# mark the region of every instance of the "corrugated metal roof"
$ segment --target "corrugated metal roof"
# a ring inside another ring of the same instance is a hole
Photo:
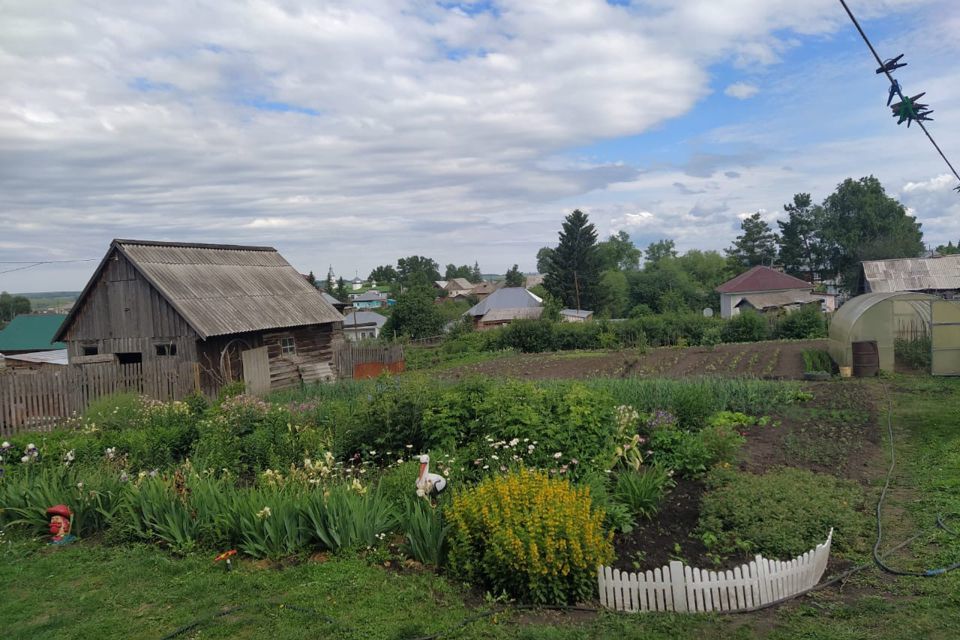
[[[587,310],[563,309],[558,313],[562,316],[574,317],[581,318],[585,319],[592,315],[593,315],[593,311]]]
[[[493,309],[513,309],[527,307],[538,307],[543,303],[540,298],[521,287],[507,287],[498,289],[476,305],[467,311],[465,315],[476,316],[484,316]]]
[[[203,338],[252,331],[343,321],[342,315],[274,249],[259,247],[246,248],[230,246],[145,243],[124,240],[113,243]]]
[[[811,290],[814,285],[766,266],[756,266],[715,288],[718,293],[739,293],[797,289],[804,289]]]
[[[379,328],[385,324],[387,318],[380,314],[368,311],[355,311],[348,314],[344,317],[344,328],[347,329],[356,325],[361,326],[367,326],[374,325]]]
[[[823,302],[825,295],[816,294],[805,291],[793,290],[783,291],[745,294],[736,306],[745,301],[755,308],[760,309],[775,307],[781,307],[793,304],[806,304],[816,302]]]
[[[44,351],[11,355],[4,356],[6,360],[13,360],[33,363],[62,365],[68,365],[68,349],[55,349],[57,350]]]
[[[543,311],[543,307],[522,307],[518,308],[501,308],[493,309],[483,315],[480,321],[484,323],[501,321],[510,321],[524,319],[539,319]]]
[[[53,342],[59,328],[67,316],[58,314],[27,314],[14,317],[11,321],[0,333],[0,353],[7,351],[33,351],[62,349],[67,346],[61,342]]]
[[[896,259],[887,260],[865,261],[862,264],[867,289],[871,292],[915,291],[960,289],[960,254],[934,258]]]

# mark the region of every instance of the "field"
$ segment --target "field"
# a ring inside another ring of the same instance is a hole
[[[776,341],[741,344],[725,344],[714,347],[660,347],[643,351],[579,352],[564,352],[541,354],[512,354],[486,358],[482,362],[459,365],[454,364],[444,369],[443,376],[460,377],[476,374],[527,379],[559,379],[601,377],[685,377],[694,376],[753,377],[768,379],[802,379],[804,371],[802,352],[808,349],[826,349],[826,340]]]
[[[0,614],[6,638],[156,638],[161,637],[208,638],[299,638],[305,630],[331,638],[526,638],[543,640],[640,637],[648,638],[837,639],[954,638],[960,636],[960,571],[929,578],[891,576],[871,566],[820,591],[762,611],[730,616],[626,615],[591,610],[593,602],[578,610],[529,609],[515,605],[409,560],[371,551],[337,555],[320,553],[279,561],[237,559],[235,571],[227,573],[204,551],[179,557],[153,544],[112,546],[95,537],[66,548],[50,548],[37,541],[11,537],[0,548]],[[721,521],[724,505],[791,518],[780,503],[804,499],[789,482],[811,472],[818,481],[804,489],[829,501],[820,516],[843,530],[824,579],[868,562],[875,535],[873,511],[889,462],[885,423],[889,400],[898,462],[883,510],[884,550],[918,534],[922,535],[884,560],[900,570],[920,571],[960,561],[960,541],[935,526],[938,514],[960,513],[960,432],[957,428],[960,381],[900,375],[891,379],[802,383],[804,400],[775,407],[745,431],[745,442],[728,468],[679,480],[652,518],[616,538],[618,567],[650,569],[676,557],[703,567],[730,566],[751,553],[722,546],[724,531],[704,519],[706,504]],[[726,371],[739,354],[737,367],[757,354],[751,370],[776,362],[769,376],[789,378],[804,343],[773,343],[706,350],[653,349],[627,369],[617,369],[630,354],[570,354],[508,357],[441,371],[453,379],[479,372],[518,377],[578,377],[622,395],[625,389],[596,379],[598,369],[622,381],[643,371],[681,377],[723,357]],[[739,542],[789,548],[791,531],[755,531],[746,523],[737,532]],[[835,481],[843,485],[842,499],[818,491]],[[769,502],[753,505],[735,501],[758,495]],[[757,484],[722,484],[722,478],[733,477]],[[776,485],[781,494],[770,497],[762,487]],[[664,392],[656,387],[643,391],[649,395]]]

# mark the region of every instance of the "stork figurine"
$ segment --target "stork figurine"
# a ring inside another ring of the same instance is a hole
[[[417,495],[421,497],[431,497],[437,495],[445,489],[447,482],[443,476],[429,472],[429,455],[424,454],[420,456],[420,470],[415,484],[417,489]]]

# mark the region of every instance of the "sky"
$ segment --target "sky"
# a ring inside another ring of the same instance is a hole
[[[534,0],[465,2],[405,0],[94,1],[6,0],[0,22],[0,264],[0,291],[80,290],[114,238],[273,245],[299,270],[352,277],[409,255],[426,255],[442,265],[479,263],[484,273],[502,273],[515,263],[532,273],[538,248],[556,243],[563,216],[580,207],[603,236],[625,230],[640,248],[660,238],[673,238],[679,249],[723,249],[733,243],[742,217],[758,211],[773,225],[795,193],[808,191],[818,203],[848,177],[874,176],[921,221],[929,245],[960,240],[960,198],[946,166],[917,127],[897,126],[886,108],[887,84],[837,0]],[[903,53],[909,65],[896,73],[907,94],[925,90],[936,120],[929,127],[956,167],[960,161],[960,70],[950,62],[960,53],[960,4],[953,0],[849,0],[883,58]],[[17,271],[16,261],[41,261],[63,261]]]

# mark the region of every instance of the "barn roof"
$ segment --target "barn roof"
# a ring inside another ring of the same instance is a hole
[[[861,262],[867,291],[874,292],[916,291],[960,289],[960,254],[933,258],[895,259],[868,261]]]
[[[467,311],[464,315],[477,316],[485,316],[493,309],[514,309],[528,307],[538,307],[542,305],[542,299],[522,287],[507,287],[498,289],[476,305]]]
[[[715,288],[718,293],[737,293],[800,289],[811,290],[814,286],[810,283],[765,266],[758,265]]]
[[[115,251],[127,258],[132,265],[184,319],[201,338],[245,332],[343,321],[343,316],[272,247],[159,242],[116,239],[57,334],[56,340],[63,336],[99,277],[108,260]]]
[[[14,317],[6,327],[0,331],[0,353],[8,351],[17,351],[24,352],[61,349],[67,347],[63,343],[55,342],[57,330],[66,316],[55,314],[22,314]]]

